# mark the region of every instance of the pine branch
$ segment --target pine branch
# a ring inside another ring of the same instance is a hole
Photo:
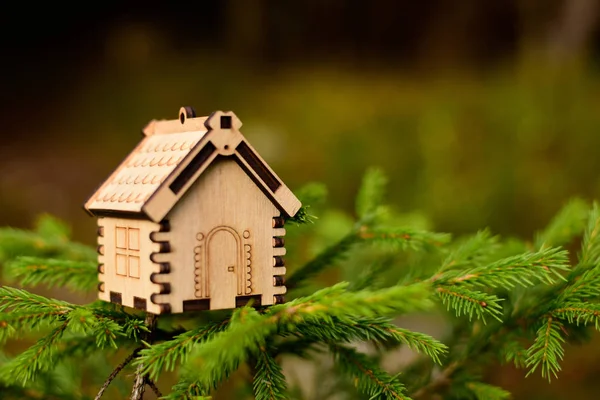
[[[24,255],[47,258],[58,258],[79,261],[86,261],[93,262],[98,255],[92,247],[69,241],[69,235],[68,228],[60,221],[47,215],[43,215],[39,220],[37,224],[36,231],[32,231],[9,228],[0,228],[0,262],[12,260],[19,256]]]
[[[406,250],[411,249],[417,251],[429,250],[437,248],[451,239],[447,234],[416,230],[409,228],[379,228],[370,230],[365,227],[358,226],[357,230],[353,230],[336,243],[328,247],[313,259],[300,268],[291,273],[289,279],[286,279],[286,285],[289,291],[299,286],[308,279],[321,272],[346,257],[350,250],[360,243],[375,243],[390,246],[394,250]]]
[[[490,316],[501,322],[502,311],[501,300],[497,296],[467,289],[459,286],[439,286],[435,289],[442,301],[442,303],[446,305],[448,310],[453,309],[458,317],[465,315],[469,317],[470,322],[474,316],[486,323],[485,317]]]
[[[551,312],[552,316],[556,318],[566,320],[571,323],[587,325],[591,323],[593,324],[596,330],[600,330],[600,304],[590,303],[567,303]]]
[[[600,210],[598,205],[595,201],[589,213],[588,220],[588,224],[586,229],[584,235],[580,257],[580,264],[584,265],[599,266],[600,262]]]
[[[432,232],[407,228],[375,228],[371,229],[362,229],[359,235],[362,240],[369,242],[391,246],[392,249],[405,251],[406,250],[420,251],[433,250],[450,241],[450,235],[443,233]]]
[[[24,384],[34,379],[35,375],[40,371],[47,371],[53,366],[54,354],[56,350],[58,341],[61,337],[67,327],[68,322],[64,322],[61,326],[53,330],[46,336],[42,338],[18,356],[2,366],[0,370],[1,374],[6,381]]]
[[[365,290],[358,292],[348,291],[348,283],[343,282],[319,291],[310,296],[299,298],[285,304],[271,307],[267,314],[279,319],[280,323],[289,322],[300,322],[305,320],[326,321],[332,317],[337,317],[342,320],[357,316],[368,317],[392,315],[397,315],[409,312],[425,310],[432,306],[429,296],[431,288],[427,283],[420,283],[404,286],[400,285],[377,290]]]
[[[255,354],[266,342],[268,338],[276,332],[280,334],[294,330],[295,326],[305,321],[328,322],[334,317],[344,321],[356,315],[371,317],[421,310],[431,306],[429,299],[429,286],[425,284],[418,284],[407,286],[397,286],[376,291],[348,292],[347,288],[348,284],[344,283],[317,292],[311,296],[300,298],[285,304],[270,307],[263,315],[247,307],[236,310],[227,330],[215,336],[198,347],[195,353],[190,358],[191,365],[187,369],[188,373],[182,373],[182,381],[187,383],[173,388],[173,395],[190,396],[195,389],[205,394],[225,378],[242,363],[246,361],[249,354]]]
[[[470,382],[465,385],[475,396],[477,400],[505,400],[510,398],[511,396],[510,392],[496,386],[491,385],[479,382]]]
[[[600,294],[600,268],[588,268],[585,266],[580,264],[567,277],[567,282],[560,288],[556,303],[561,304],[565,302],[584,302],[588,300],[597,298]]]
[[[443,388],[449,385],[454,374],[460,369],[461,365],[459,362],[452,362],[451,364],[447,365],[441,373],[437,374],[434,379],[430,380],[427,384],[414,391],[414,393],[411,393],[410,397],[414,400],[420,399],[432,393],[436,393]]]
[[[356,198],[356,213],[360,221],[368,222],[368,226],[375,220],[376,220],[380,213],[380,209],[385,193],[388,180],[383,171],[378,168],[369,168],[363,176],[363,179]]]
[[[390,246],[395,250],[405,250],[410,249],[418,251],[436,248],[449,241],[450,236],[446,234],[430,232],[408,228],[376,227],[383,211],[382,202],[387,181],[385,175],[378,169],[370,169],[365,173],[356,203],[356,209],[359,219],[352,230],[337,242],[331,245],[313,259],[300,268],[292,272],[286,280],[288,290],[298,287],[309,278],[316,275],[345,257],[354,246],[363,242],[369,242],[383,244]]]
[[[502,345],[499,350],[501,362],[506,362],[511,363],[517,368],[525,368],[527,365],[527,350],[519,340],[519,336],[509,333],[503,335]]]
[[[12,313],[14,312],[0,314],[0,343],[4,343],[7,340],[25,332],[29,332],[44,328],[45,328],[55,322],[60,321],[63,317],[66,311],[57,311],[53,312],[31,313]]]
[[[253,389],[256,400],[274,400],[287,399],[287,384],[281,367],[269,353],[267,347],[262,346],[256,356],[255,374],[253,381]]]
[[[177,365],[178,361],[184,363],[195,346],[210,339],[216,334],[226,329],[229,323],[227,319],[219,323],[212,323],[202,327],[188,331],[176,336],[174,339],[157,344],[141,350],[140,355],[136,360],[134,364],[141,364],[145,365],[144,371],[151,379],[157,380],[162,370],[173,371]]]
[[[99,400],[103,395],[106,390],[110,384],[119,373],[124,368],[136,357],[138,353],[142,348],[140,347],[133,351],[130,355],[126,357],[124,361],[115,368],[106,380],[102,387],[100,389],[94,400]]]
[[[549,247],[564,245],[568,244],[573,238],[581,234],[585,227],[585,222],[589,207],[587,203],[583,200],[578,198],[574,198],[564,205],[563,207],[544,230],[536,234],[534,248],[542,250]]]
[[[300,225],[312,223],[317,219],[317,217],[309,213],[308,209],[311,207],[307,204],[302,206],[296,213],[293,217],[286,218],[286,223],[292,223],[290,224]]]
[[[336,359],[336,365],[342,373],[350,377],[359,391],[373,399],[382,399],[407,400],[411,399],[405,394],[405,388],[397,379],[381,369],[376,363],[368,359],[365,355],[360,353],[353,349],[338,345],[330,345],[330,348]]]
[[[4,286],[0,288],[0,344],[7,339],[27,331],[34,331],[51,325],[56,322],[65,321],[69,313],[78,307],[69,303],[58,300],[50,299],[22,290]]]
[[[265,316],[260,314],[255,310],[249,307],[244,307],[234,311],[231,321],[225,331],[214,336],[196,348],[182,370],[180,382],[172,388],[171,398],[185,398],[190,396],[207,394],[231,373],[236,370],[239,364],[247,360],[248,354],[255,354],[260,346],[264,346],[268,336],[276,329],[276,325],[267,323]]]
[[[533,373],[537,368],[541,366],[542,377],[546,378],[550,381],[553,374],[556,377],[561,368],[559,362],[562,361],[564,354],[564,349],[561,344],[565,342],[561,334],[563,327],[562,323],[551,317],[547,317],[543,323],[537,331],[536,338],[533,344],[528,350],[528,354],[527,365],[530,369],[527,376]]]
[[[377,344],[389,346],[403,344],[418,352],[425,354],[432,358],[436,363],[441,364],[439,357],[446,353],[448,347],[427,335],[397,327],[386,318],[363,318],[359,317],[343,320],[334,317],[328,322],[317,323],[309,322],[297,325],[294,334],[302,336],[310,340],[330,343],[360,341],[372,341]]]
[[[564,280],[558,271],[565,271],[569,269],[568,258],[568,252],[559,248],[546,248],[537,252],[520,254],[502,259],[488,265],[473,268],[466,271],[449,271],[434,278],[436,282],[445,285],[467,285],[493,287],[512,288],[516,285],[531,286],[537,281],[542,283],[551,284],[555,282],[554,277]]]
[[[351,232],[336,243],[328,247],[322,252],[310,261],[298,269],[292,272],[286,280],[286,287],[291,290],[299,286],[308,279],[329,267],[346,256],[350,249],[356,244],[360,242],[360,238],[355,232]]]
[[[163,396],[163,395],[159,389],[154,381],[150,379],[148,379],[146,383],[151,389],[157,398],[162,398]]]
[[[43,296],[37,295],[24,290],[4,286],[0,286],[0,312],[31,313],[47,313],[62,312],[66,313],[76,308],[76,306],[64,301],[53,299],[49,299]]]
[[[453,250],[448,255],[443,262],[441,268],[438,270],[438,274],[451,269],[456,269],[474,266],[475,267],[480,267],[498,247],[499,236],[492,236],[490,230],[487,229],[479,231],[475,234],[466,238]]]
[[[327,187],[321,183],[312,182],[305,185],[295,192],[296,197],[302,202],[302,206],[294,216],[286,219],[286,223],[291,223],[298,225],[312,223],[318,218],[310,213],[309,210],[313,205],[321,204],[327,196]]]
[[[367,288],[374,289],[384,286],[383,281],[384,272],[389,269],[394,261],[393,257],[389,256],[385,256],[376,260],[365,268],[356,279],[353,280],[350,285],[349,290],[356,291],[367,289]]]
[[[183,399],[204,400],[212,400],[213,398],[209,394],[210,392],[210,388],[206,388],[201,386],[196,382],[192,379],[182,378],[172,387],[171,393],[165,396],[164,395],[164,400],[179,400]],[[182,372],[185,374],[185,370]]]
[[[51,287],[68,287],[73,290],[87,292],[93,291],[96,287],[98,282],[96,263],[91,261],[78,261],[40,258],[36,257],[20,257],[9,263],[9,271],[12,277],[16,278],[20,285],[26,286],[31,285],[33,286],[42,284]]]

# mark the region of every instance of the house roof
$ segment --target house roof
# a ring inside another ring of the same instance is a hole
[[[216,111],[208,117],[197,117],[190,107],[181,107],[179,120],[152,121],[143,129],[144,137],[141,141],[109,177],[86,202],[84,208],[94,216],[113,215],[130,216],[149,219],[157,222],[161,221],[212,162],[220,156],[233,157],[243,169],[279,210],[289,216],[293,216],[301,206],[300,202],[252,147],[239,131],[241,123],[233,112]]]

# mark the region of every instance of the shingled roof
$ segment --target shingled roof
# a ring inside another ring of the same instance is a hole
[[[289,216],[295,215],[301,205],[299,201],[251,146],[239,131],[241,121],[231,112],[216,111],[208,117],[196,117],[192,109],[184,106],[180,111],[180,118],[176,120],[151,121],[144,130],[144,138],[90,198],[83,207],[94,216],[113,215],[130,216],[147,218],[155,222],[161,221],[195,181],[219,155],[233,157],[278,209]]]

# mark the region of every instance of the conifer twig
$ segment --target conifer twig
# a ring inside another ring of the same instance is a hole
[[[136,357],[139,352],[143,347],[139,347],[132,352],[123,362],[116,367],[108,377],[103,385],[100,389],[94,400],[99,400],[102,396],[110,384],[119,373],[125,367]]]
[[[148,386],[149,386],[158,398],[164,397],[163,396],[161,392],[158,388],[155,383],[152,379],[148,378],[147,381]]]
[[[438,375],[435,379],[431,380],[428,384],[422,387],[409,396],[414,400],[424,398],[427,394],[434,393],[443,387],[448,385],[452,376],[461,365],[457,362],[453,362],[444,369],[442,373]]]
[[[130,400],[142,400],[145,390],[145,386],[149,382],[148,378],[147,373],[144,373],[144,366],[141,362],[137,367],[136,372],[135,379]],[[148,343],[152,344],[152,334],[154,329],[156,325],[156,315],[151,313],[146,313],[145,324],[148,327],[149,331],[145,333],[146,338],[145,338]]]

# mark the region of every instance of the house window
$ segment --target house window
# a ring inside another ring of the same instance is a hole
[[[139,228],[133,228],[117,226],[115,232],[116,262],[116,275],[127,276],[134,278],[140,278],[140,235]]]

